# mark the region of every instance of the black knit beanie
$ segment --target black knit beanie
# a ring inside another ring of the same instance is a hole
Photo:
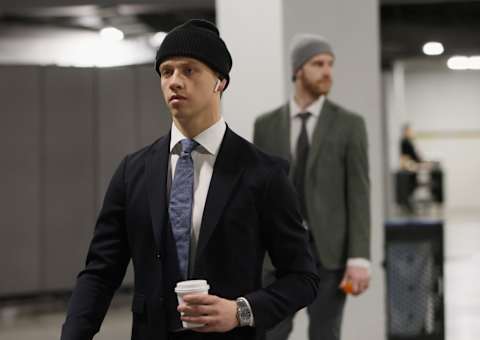
[[[214,71],[218,72],[222,78],[227,80],[225,90],[229,82],[229,75],[232,65],[232,59],[225,43],[220,37],[217,27],[211,22],[201,19],[192,19],[181,25],[176,27],[169,32],[164,39],[157,52],[155,62],[155,70],[160,75],[159,68],[160,64],[171,57],[190,57],[198,60],[204,63]]]

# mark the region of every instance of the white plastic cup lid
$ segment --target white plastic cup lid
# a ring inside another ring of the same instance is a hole
[[[190,280],[186,281],[182,281],[177,283],[175,290],[175,292],[179,293],[180,292],[187,292],[202,291],[207,290],[209,289],[209,285],[208,285],[206,280]]]

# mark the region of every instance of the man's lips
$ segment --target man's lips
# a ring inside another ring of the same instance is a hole
[[[169,102],[171,102],[169,103],[176,102],[187,99],[186,97],[179,95],[173,95],[169,98]]]

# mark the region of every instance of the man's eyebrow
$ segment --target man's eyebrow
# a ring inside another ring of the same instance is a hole
[[[179,63],[179,66],[189,66],[191,67],[196,66],[196,63],[192,61],[183,61]]]
[[[175,64],[171,63],[172,62],[167,62],[164,64],[160,65],[160,68],[165,67],[172,67],[175,66],[173,65],[182,67],[187,66],[192,66],[190,67],[196,66],[196,63],[195,63],[191,61],[177,61],[179,62],[175,62]]]
[[[161,64],[159,67],[159,69],[162,69],[167,68],[173,66],[170,64]]]

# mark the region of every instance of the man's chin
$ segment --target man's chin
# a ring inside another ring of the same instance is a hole
[[[331,87],[326,88],[324,87],[325,88],[320,88],[319,91],[319,96],[324,96],[328,95],[331,89]]]
[[[184,110],[174,109],[172,108],[170,111],[172,115],[172,117],[179,121],[181,121],[189,118],[192,115],[188,115],[190,114]]]
[[[327,95],[329,91],[316,91],[314,94],[316,98],[318,98],[322,96],[326,96]]]

